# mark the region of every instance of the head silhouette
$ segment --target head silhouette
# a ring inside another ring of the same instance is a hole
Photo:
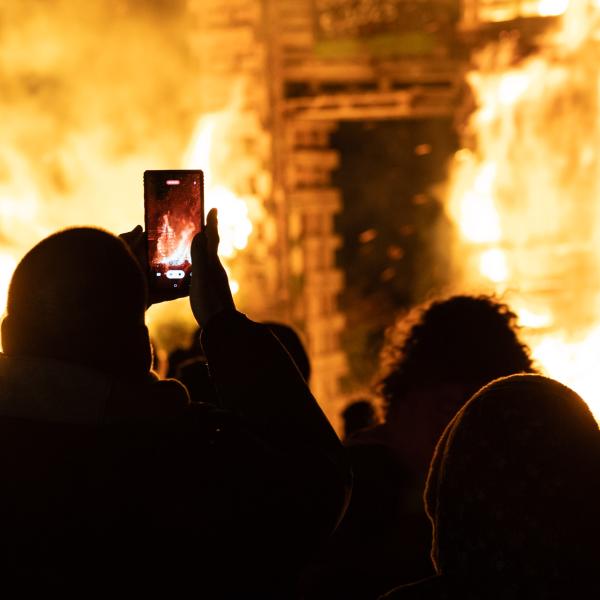
[[[341,414],[344,426],[344,439],[348,439],[354,434],[369,427],[376,425],[378,421],[375,407],[367,398],[349,403],[344,409]]]
[[[388,333],[388,343],[384,351],[386,373],[380,383],[386,415],[386,420],[406,449],[406,460],[425,476],[436,442],[450,420],[474,392],[487,383],[499,377],[521,372],[534,371],[528,348],[518,339],[515,314],[506,305],[486,296],[453,296],[415,309],[407,319],[400,320]]]
[[[381,382],[381,388],[388,410],[393,410],[394,406],[405,401],[411,390],[427,385],[455,384],[467,388],[469,392],[463,403],[478,389],[487,383],[499,377],[533,370],[528,348],[517,337],[516,316],[507,305],[487,296],[454,296],[444,300],[435,301],[424,307],[419,307],[410,318],[401,320],[388,334],[390,341],[386,349],[387,359],[387,373]]]
[[[90,228],[76,228],[65,230],[50,236],[39,243],[27,253],[16,268],[9,287],[7,315],[2,324],[2,344],[6,355],[52,358],[91,367],[113,375],[136,376],[146,373],[150,366],[151,356],[147,330],[144,323],[144,317],[147,295],[145,278],[136,260],[122,240],[102,230]]]
[[[446,429],[436,449],[429,473],[425,497],[427,512],[434,526],[433,558],[438,572],[473,591],[459,597],[514,598],[529,597],[544,598],[585,597],[577,595],[572,585],[588,584],[594,576],[598,543],[594,531],[600,499],[600,478],[597,471],[600,458],[600,431],[588,407],[576,393],[555,381],[538,375],[515,375],[494,381],[482,389],[459,411]]]

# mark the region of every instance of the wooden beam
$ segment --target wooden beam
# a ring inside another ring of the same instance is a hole
[[[288,117],[300,120],[329,120],[333,121],[348,120],[423,118],[451,116],[455,111],[456,93],[452,88],[430,88],[416,87],[411,89],[384,93],[342,93],[290,99],[286,100],[284,111]]]

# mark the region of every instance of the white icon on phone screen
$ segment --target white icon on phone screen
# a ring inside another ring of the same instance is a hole
[[[171,269],[166,272],[166,277],[169,279],[183,279],[185,276],[185,272],[182,270]]]

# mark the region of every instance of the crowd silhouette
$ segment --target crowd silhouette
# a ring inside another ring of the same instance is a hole
[[[586,404],[574,391],[537,373],[509,306],[489,297],[459,296],[439,299],[402,317],[389,331],[378,388],[383,418],[371,400],[362,398],[345,408],[342,444],[309,389],[310,362],[298,335],[284,323],[255,323],[237,310],[218,254],[218,222],[214,209],[192,244],[193,276],[189,302],[199,328],[187,346],[170,356],[167,379],[156,375],[144,313],[151,302],[144,273],[141,227],[119,237],[95,228],[66,229],[43,240],[24,255],[11,280],[2,332],[0,372],[0,510],[5,519],[0,544],[0,567],[6,589],[85,596],[98,593],[233,599],[554,599],[600,597],[598,535],[600,432]]]

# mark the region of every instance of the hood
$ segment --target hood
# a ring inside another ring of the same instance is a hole
[[[482,389],[463,407],[447,427],[439,442],[431,465],[426,492],[427,511],[434,527],[432,557],[439,573],[458,582],[469,582],[469,588],[492,588],[499,593],[488,597],[521,597],[519,593],[531,586],[539,593],[540,585],[556,590],[588,576],[597,555],[595,529],[600,502],[599,485],[600,434],[597,423],[583,400],[573,391],[553,380],[537,375],[516,375],[495,381]]]
[[[65,362],[41,358],[14,357],[0,354],[0,416],[5,417],[41,420],[51,422],[61,422],[93,424],[129,418],[150,418],[167,414],[176,414],[188,405],[189,401],[186,389],[175,380],[159,381],[155,374],[149,372],[146,378],[132,380],[110,377],[100,371]]]

